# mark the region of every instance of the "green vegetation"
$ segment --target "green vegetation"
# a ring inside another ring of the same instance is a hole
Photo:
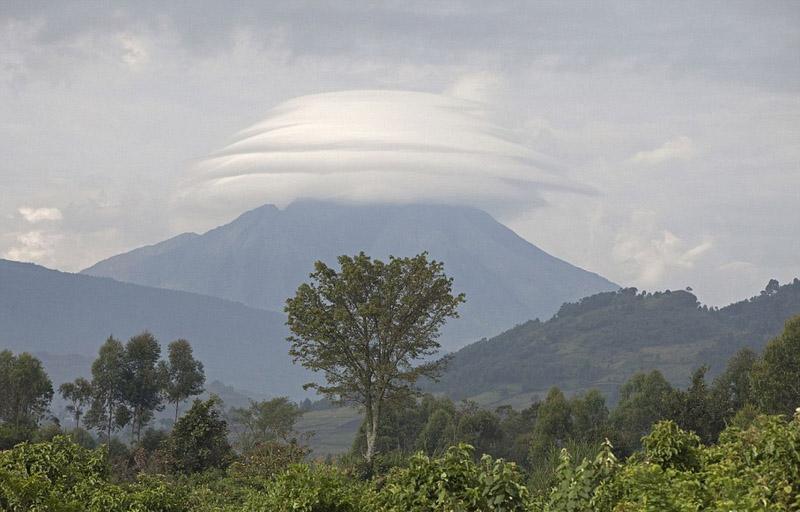
[[[451,282],[438,262],[428,262],[425,255],[385,263],[362,256],[341,259],[341,273],[319,264],[310,284],[302,285],[287,303],[293,355],[312,369],[324,371],[327,382],[316,387],[328,398],[360,405],[367,410],[349,453],[322,461],[307,447],[308,436],[300,434],[302,414],[322,414],[330,402],[296,404],[281,396],[225,410],[221,398],[198,399],[180,416],[180,403],[203,390],[203,368],[184,339],[171,344],[165,362],[158,341],[146,331],[124,344],[111,336],[101,347],[90,380],[78,379],[59,386],[76,427],[68,432],[46,414],[54,390],[38,359],[28,354],[0,353],[0,484],[0,509],[14,511],[160,511],[164,512],[299,511],[322,512],[569,511],[634,512],[657,511],[800,510],[800,316],[788,319],[781,334],[769,342],[760,354],[744,347],[732,354],[724,370],[711,379],[707,366],[695,366],[685,388],[676,388],[658,369],[634,372],[615,392],[611,406],[600,389],[573,393],[551,386],[544,397],[515,408],[506,404],[490,409],[476,402],[418,393],[413,386],[419,375],[434,375],[444,362],[422,359],[436,348],[438,329],[464,298],[451,295]],[[642,307],[687,300],[687,293],[648,295],[625,291],[585,301],[607,302],[638,318]],[[168,431],[150,428],[154,416],[166,403],[175,404],[176,420]],[[757,308],[795,292],[796,283],[787,288],[772,283],[754,303]],[[582,303],[563,307],[565,317],[577,312],[581,323],[599,309]],[[96,430],[102,445],[80,425]],[[608,320],[606,306],[594,321]],[[124,441],[113,434],[129,429]],[[593,333],[604,329],[590,323]],[[694,307],[700,316],[710,312]]]
[[[290,353],[295,361],[312,370],[324,372],[326,384],[310,383],[304,387],[315,389],[327,398],[359,404],[365,409],[366,444],[365,459],[371,462],[381,421],[388,404],[407,395],[419,377],[437,377],[442,370],[444,361],[418,361],[436,354],[440,346],[437,339],[446,320],[458,316],[456,307],[465,300],[463,295],[452,295],[452,279],[444,275],[442,262],[428,261],[426,252],[411,258],[390,258],[388,263],[371,259],[362,252],[354,257],[340,256],[338,260],[341,268],[338,272],[320,261],[316,262],[311,284],[304,283],[286,303],[287,323],[292,332]]]
[[[780,332],[786,319],[800,312],[800,280],[796,279],[792,283],[781,286],[773,279],[759,296],[719,309],[701,306],[689,291],[645,293],[632,288],[590,296],[576,303],[564,304],[553,318],[545,322],[534,320],[518,326],[489,340],[482,340],[456,352],[439,382],[423,384],[426,390],[459,399],[472,399],[486,406],[507,404],[522,406],[534,397],[544,397],[550,387],[556,386],[570,394],[598,388],[615,403],[620,385],[637,372],[658,369],[671,384],[685,383],[699,364],[708,364],[712,376],[720,372],[729,358],[742,348],[761,349],[767,341]]]

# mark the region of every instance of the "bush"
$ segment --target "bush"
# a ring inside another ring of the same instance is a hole
[[[233,463],[228,469],[228,474],[237,482],[254,487],[263,487],[275,475],[286,470],[290,465],[301,463],[309,453],[308,449],[297,444],[293,443],[266,442],[257,444],[243,455],[239,461]]]
[[[522,511],[527,509],[528,494],[516,465],[484,455],[477,464],[473,458],[473,448],[467,444],[450,447],[442,457],[433,459],[420,453],[411,457],[408,468],[394,469],[386,478],[383,486],[374,497],[372,510],[380,510],[402,512],[418,512],[459,510],[470,511]]]
[[[278,512],[355,512],[367,510],[364,506],[370,491],[366,485],[350,478],[336,467],[322,464],[294,464],[270,481],[265,492],[253,492],[246,501],[243,510],[257,512],[265,511]]]
[[[105,448],[90,450],[73,443],[67,436],[56,436],[52,441],[34,444],[23,443],[10,450],[0,453],[0,509],[11,511],[88,512],[129,512],[137,511],[181,512],[188,511],[184,494],[160,478],[146,477],[129,486],[120,486],[109,483]]]

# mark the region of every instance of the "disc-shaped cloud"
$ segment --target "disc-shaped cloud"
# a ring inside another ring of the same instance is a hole
[[[238,133],[229,144],[195,166],[181,193],[182,198],[201,202],[207,206],[235,203],[239,209],[269,202],[281,205],[298,198],[336,199],[355,201],[425,201],[489,203],[538,203],[540,189],[576,189],[563,175],[558,165],[519,141],[512,132],[492,120],[483,104],[447,96],[419,92],[372,90],[338,92],[299,97],[274,107],[263,121]]]

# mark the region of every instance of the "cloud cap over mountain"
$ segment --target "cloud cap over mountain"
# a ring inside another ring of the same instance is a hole
[[[502,125],[484,103],[445,95],[399,90],[351,90],[298,97],[274,107],[264,120],[236,134],[229,144],[194,166],[178,196],[178,202],[220,208],[235,202],[238,209],[268,202],[283,206],[298,198],[395,202],[426,201],[451,202],[536,204],[541,190],[562,190],[585,192],[591,190],[568,180],[562,166],[523,143],[515,133]]]

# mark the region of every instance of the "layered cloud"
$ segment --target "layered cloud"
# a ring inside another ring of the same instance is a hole
[[[507,203],[533,205],[541,201],[538,193],[543,190],[584,191],[588,189],[571,182],[557,163],[522,143],[515,133],[499,124],[481,102],[449,96],[409,91],[354,90],[299,97],[281,104],[271,110],[263,121],[238,133],[229,144],[196,165],[180,194],[181,200],[214,206],[235,203],[237,208],[270,202],[282,205],[300,197],[361,201],[469,201],[481,204]]]

